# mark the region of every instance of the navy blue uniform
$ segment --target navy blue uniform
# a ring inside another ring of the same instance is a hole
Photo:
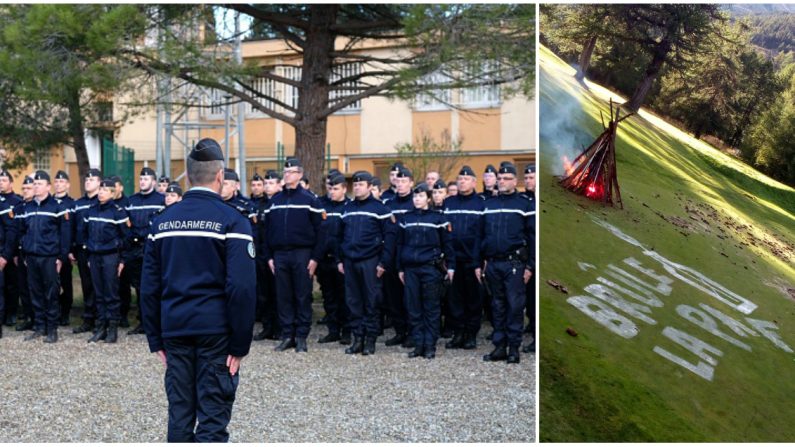
[[[5,276],[5,271],[9,265],[13,264],[13,257],[15,250],[17,228],[13,218],[13,207],[4,198],[0,197],[0,255],[7,261],[6,268],[0,272],[0,325],[3,322],[6,315],[5,310],[6,301],[4,292]],[[0,336],[2,336],[2,329],[0,329]]]
[[[502,194],[486,201],[484,212],[484,227],[485,235],[481,247],[482,257],[487,261],[486,276],[492,295],[492,306],[494,330],[492,342],[495,346],[508,346],[515,348],[521,344],[524,317],[523,310],[525,303],[525,286],[523,279],[525,269],[534,270],[535,266],[535,213],[531,201],[517,192],[510,194]]]
[[[121,315],[121,305],[118,292],[119,280],[117,272],[120,261],[124,263],[126,269],[132,253],[128,248],[130,232],[129,228],[130,222],[127,213],[112,201],[103,204],[97,203],[83,213],[82,234],[91,267],[91,273],[97,312],[97,320],[107,324],[115,324],[119,322]]]
[[[525,312],[528,320],[528,324],[525,329],[525,332],[532,334],[535,340],[535,322],[536,318],[535,307],[536,297],[535,282],[533,279],[536,275],[535,269],[533,268],[531,280],[526,285],[526,295]],[[536,206],[535,193],[532,191],[526,191],[522,194],[531,202],[532,210],[536,212]]]
[[[81,282],[81,286],[83,294],[84,306],[82,317],[85,323],[89,326],[93,325],[96,315],[96,308],[94,294],[94,288],[88,263],[88,254],[85,249],[85,239],[83,235],[84,231],[83,227],[85,215],[90,207],[98,203],[97,194],[92,197],[84,196],[76,200],[72,210],[74,230],[74,234],[72,246],[72,254],[76,259]]]
[[[379,265],[383,267],[391,263],[391,253],[384,243],[388,231],[388,226],[394,224],[394,215],[385,205],[370,195],[366,200],[351,200],[343,209],[342,220],[337,231],[337,238],[340,242],[337,246],[337,261],[343,263],[345,274],[345,297],[349,313],[351,332],[357,337],[377,337],[379,330],[377,319],[382,290],[381,282],[377,275],[376,269]]]
[[[344,275],[340,273],[337,266],[336,257],[338,240],[334,237],[326,237],[323,250],[318,265],[317,277],[323,298],[323,304],[326,315],[326,323],[330,334],[351,333],[348,324],[348,314],[345,302],[345,280]],[[319,199],[321,206],[325,209],[327,218],[324,224],[324,234],[329,235],[339,234],[339,227],[342,221],[343,208],[351,201],[346,198],[338,202],[333,201],[327,195]]]
[[[407,319],[406,308],[404,302],[404,287],[398,276],[398,272],[394,263],[394,259],[389,259],[384,276],[384,309],[386,316],[390,318],[396,333],[396,337],[402,337],[408,334],[409,329]],[[402,196],[396,195],[391,199],[385,200],[384,203],[390,210],[399,224],[404,214],[414,209],[412,192]],[[397,225],[389,225],[386,237],[386,244],[390,253],[394,254],[396,249]]]
[[[130,238],[127,244],[128,253],[120,284],[121,310],[121,318],[127,318],[131,304],[131,296],[130,285],[135,289],[138,300],[138,317],[140,321],[141,273],[145,241],[149,232],[149,226],[154,214],[165,208],[165,196],[153,189],[150,193],[146,194],[139,192],[130,196],[128,201],[124,196],[114,202],[128,213],[131,225]]]
[[[73,301],[73,292],[72,275],[73,267],[68,255],[61,259],[62,264],[59,276],[61,288],[61,292],[59,295],[59,301],[61,321],[61,325],[68,325]],[[76,201],[67,194],[61,197],[54,197],[59,201],[72,213]],[[75,222],[74,215],[70,220],[70,234],[74,237]]]
[[[31,299],[30,290],[28,286],[26,257],[19,234],[22,228],[24,221],[22,217],[24,213],[24,207],[27,202],[21,201],[13,209],[15,227],[17,235],[14,255],[17,262],[14,266],[16,273],[13,277],[16,281],[19,300],[22,308],[23,316],[30,324],[29,328],[33,329],[34,315],[33,304]],[[12,272],[5,272],[10,279]]]
[[[460,194],[447,198],[444,204],[445,214],[452,226],[452,235],[457,267],[452,286],[451,315],[451,323],[454,331],[464,334],[469,338],[474,339],[481,326],[482,303],[479,282],[474,271],[482,266],[480,251],[480,245],[483,238],[483,212],[485,208],[485,199],[480,195],[473,192],[467,195]]]
[[[5,279],[3,289],[5,300],[5,308],[6,312],[5,323],[12,326],[18,312],[20,296],[19,295],[18,267],[14,263],[12,259],[8,259],[9,263],[3,271]],[[12,192],[10,193],[0,193],[0,199],[7,204],[12,210],[22,201],[21,197]],[[12,248],[15,255],[17,251],[15,246]]]
[[[392,185],[391,187],[381,193],[380,198],[382,202],[387,202],[385,201],[390,200],[396,197],[396,191],[395,189]]]
[[[257,313],[258,319],[262,324],[263,329],[257,339],[263,339],[267,338],[276,339],[280,338],[281,334],[277,310],[277,302],[275,282],[275,278],[267,263],[262,248],[263,242],[266,237],[266,229],[264,225],[264,213],[270,204],[270,199],[265,195],[257,202],[257,221],[255,238],[255,242],[260,249],[258,254],[257,263],[258,308]]]
[[[27,266],[27,280],[34,311],[34,329],[40,333],[56,331],[59,321],[60,312],[58,300],[59,278],[56,268],[56,261],[67,256],[71,242],[71,226],[69,222],[69,210],[49,194],[43,201],[39,202],[35,199],[23,205],[19,217],[21,225],[19,226],[21,246],[24,253]]]
[[[143,322],[151,352],[165,350],[167,358],[165,386],[169,401],[168,442],[224,442],[228,440],[227,428],[240,374],[231,377],[225,363],[228,355],[240,357],[248,354],[252,338],[256,296],[255,285],[254,246],[249,222],[224,202],[218,194],[205,188],[194,188],[184,194],[183,200],[167,208],[153,220],[145,251],[141,289]]]
[[[411,333],[416,348],[421,349],[427,354],[435,353],[435,349],[440,333],[441,299],[444,293],[443,281],[447,271],[454,271],[456,263],[450,235],[451,226],[441,211],[415,209],[403,215],[398,224],[396,262],[397,271],[404,273],[405,286],[404,295]]]
[[[307,266],[310,260],[318,261],[321,257],[322,241],[321,226],[324,216],[324,211],[315,196],[298,184],[293,190],[286,188],[272,197],[269,207],[262,214],[265,233],[262,243],[265,260],[273,260],[275,268],[277,306],[282,340],[299,339],[306,339],[310,331],[312,318],[312,278],[308,275]]]

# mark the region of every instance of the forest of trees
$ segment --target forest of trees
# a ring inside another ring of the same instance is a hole
[[[541,42],[578,68],[578,75],[609,86],[629,98],[628,108],[635,110],[642,105],[678,122],[698,138],[710,136],[737,150],[741,157],[760,170],[790,185],[795,185],[795,47],[795,13],[779,9],[742,9],[703,5],[541,5]]]

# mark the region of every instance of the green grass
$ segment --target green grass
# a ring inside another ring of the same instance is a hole
[[[620,97],[592,84],[588,89],[574,81],[572,69],[544,48],[540,52],[540,232],[541,236],[540,301],[540,440],[546,441],[782,441],[795,439],[795,354],[783,352],[763,337],[743,338],[753,351],[744,351],[690,323],[675,312],[676,305],[704,303],[742,322],[744,315],[675,278],[670,296],[661,296],[664,306],[652,309],[653,326],[636,320],[640,334],[628,340],[615,335],[566,301],[570,296],[587,295],[583,288],[595,282],[608,264],[617,264],[631,256],[663,275],[665,270],[635,247],[619,239],[593,222],[596,217],[614,225],[666,258],[692,268],[759,306],[749,317],[776,322],[782,340],[795,349],[795,300],[787,294],[787,288],[795,289],[795,190],[768,178],[740,162],[644,113],[621,122],[616,143],[619,179],[625,210],[613,209],[563,190],[554,179],[560,168],[562,129],[572,132],[577,143],[587,145],[602,131],[598,111],[608,112],[607,99]],[[697,358],[662,335],[665,326],[678,328],[722,351],[710,382],[652,352],[656,345],[695,363]],[[707,224],[690,219],[685,207],[714,207],[720,219]],[[547,285],[548,279],[567,286],[568,296]],[[583,272],[577,262],[593,263],[597,268]],[[565,124],[553,130],[544,124],[556,120]],[[770,241],[781,250],[777,256],[763,241]],[[686,229],[674,224],[675,217],[689,225]],[[567,327],[576,330],[577,337],[566,334]],[[748,224],[750,228],[738,231],[736,225]]]

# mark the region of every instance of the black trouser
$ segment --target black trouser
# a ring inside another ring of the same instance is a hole
[[[73,303],[72,265],[67,256],[61,259],[62,265],[59,275],[59,278],[61,289],[59,296],[59,302],[60,314],[62,318],[69,317]]]
[[[121,303],[121,317],[125,319],[128,315],[131,307],[132,297],[130,287],[135,288],[137,305],[137,319],[141,321],[140,296],[140,285],[142,272],[143,256],[135,256],[126,262],[120,279],[119,292]],[[133,249],[141,251],[138,247]]]
[[[495,346],[505,343],[512,347],[518,347],[522,341],[523,322],[524,318],[523,311],[525,304],[525,286],[523,279],[525,267],[524,263],[516,260],[512,261],[506,260],[488,260],[486,272],[486,277],[492,296],[492,306],[494,330],[492,342]]]
[[[34,310],[34,329],[39,332],[52,331],[58,327],[60,312],[58,300],[59,286],[59,275],[56,268],[57,256],[43,256],[27,255],[26,259],[29,290]]]
[[[168,442],[228,442],[229,435],[226,428],[230,420],[236,391],[239,381],[239,372],[232,378],[226,365],[228,353],[229,336],[225,334],[168,338],[163,340],[167,361],[167,367],[165,375],[165,388],[168,401]]]
[[[417,347],[435,348],[440,334],[440,301],[444,292],[443,279],[441,271],[433,265],[424,265],[426,266],[404,268],[404,276],[405,282],[404,295],[411,335]]]
[[[345,296],[349,317],[349,323],[352,333],[357,337],[377,337],[379,332],[378,321],[378,309],[381,303],[382,284],[376,273],[376,268],[379,262],[377,256],[366,259],[353,261],[349,260],[344,260]]]
[[[5,308],[6,312],[5,317],[16,316],[18,312],[19,307],[18,272],[18,267],[14,264],[13,259],[8,259],[7,265],[3,271],[5,278],[3,289],[5,300]]]
[[[462,267],[458,265],[454,275],[451,290],[451,298],[450,309],[452,318],[449,320],[452,322],[454,331],[461,332],[469,332],[476,335],[479,330],[481,325],[481,317],[483,308],[480,290],[480,283],[476,276],[474,267]]]
[[[385,272],[383,276],[384,280],[384,310],[386,314],[391,320],[397,335],[404,335],[408,333],[408,328],[406,310],[403,297],[404,295],[403,285],[398,276],[397,272],[393,270]]]
[[[349,332],[347,307],[345,300],[345,277],[339,271],[336,264],[333,259],[325,259],[318,264],[317,274],[317,278],[320,285],[329,333],[338,334],[341,332]]]
[[[88,260],[89,256],[86,250],[82,248],[76,248],[74,254],[77,261],[78,269],[81,280],[81,287],[83,295],[83,299],[84,305],[82,317],[84,321],[93,322],[96,316],[96,310],[94,290],[91,273],[88,264]]]
[[[31,321],[35,320],[34,310],[29,287],[28,286],[28,268],[26,264],[27,255],[20,254],[18,257],[18,264],[16,267],[16,276],[19,298],[24,316]]]
[[[89,257],[91,265],[91,273],[95,291],[96,313],[98,321],[109,322],[118,322],[120,318],[120,301],[118,293],[119,278],[118,275],[119,256],[117,252],[110,254],[90,254]]]
[[[0,271],[0,324],[3,324],[5,316],[5,295],[4,290],[5,278],[4,280],[5,274],[3,271]]]
[[[275,288],[275,278],[267,264],[261,264],[258,262],[256,266],[258,289],[258,299],[257,320],[263,324],[263,329],[267,331],[272,331],[276,334],[280,334],[280,329],[277,310],[277,300]]]
[[[305,248],[300,248],[287,251],[276,251],[273,258],[274,260],[276,284],[277,306],[282,339],[301,338],[306,339],[311,329],[312,313],[312,279],[309,275],[307,268],[311,255],[311,249]]]

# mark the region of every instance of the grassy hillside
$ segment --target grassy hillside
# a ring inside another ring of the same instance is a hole
[[[540,440],[547,441],[782,441],[795,439],[795,251],[795,192],[643,111],[620,124],[616,144],[618,172],[625,209],[608,208],[560,188],[554,176],[562,173],[561,155],[571,158],[602,131],[599,112],[608,113],[608,99],[623,102],[622,98],[596,85],[576,83],[573,70],[544,48],[538,54],[540,65],[540,272]],[[646,285],[630,280],[619,282],[614,265]],[[631,258],[640,263],[646,274],[624,261]],[[608,225],[625,235],[624,240],[607,230]],[[584,312],[573,304],[591,302]],[[598,322],[598,312],[612,321]],[[560,284],[568,294],[548,284]],[[735,302],[747,301],[744,311]]]

